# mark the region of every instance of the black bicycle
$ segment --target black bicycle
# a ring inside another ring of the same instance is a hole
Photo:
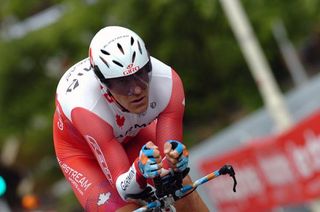
[[[236,187],[237,183],[235,175],[235,171],[231,165],[225,165],[217,170],[195,181],[191,184],[186,185],[182,185],[182,180],[188,173],[190,169],[188,168],[183,172],[176,172],[172,171],[167,175],[162,177],[158,177],[154,178],[154,189],[148,186],[142,193],[136,194],[131,194],[127,197],[134,200],[138,200],[143,203],[143,206],[135,210],[135,212],[150,211],[176,211],[174,205],[176,201],[185,197],[191,193],[199,186],[219,176],[228,174],[229,176],[233,178],[234,183],[233,187],[233,191],[236,192]]]

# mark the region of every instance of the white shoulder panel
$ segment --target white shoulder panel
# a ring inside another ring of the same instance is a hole
[[[171,67],[156,59],[152,57],[151,56],[152,68],[152,78],[150,84],[150,103],[152,107],[153,101],[156,102],[157,109],[158,113],[160,113],[165,109],[168,104],[171,97],[172,91],[173,82],[172,77],[172,71]]]
[[[91,69],[89,60],[88,58],[79,62],[73,66],[64,74],[59,83],[57,89],[57,98],[61,106],[64,113],[68,118],[71,122],[71,112],[74,108],[79,107],[84,108],[95,113],[109,123],[108,117],[110,113],[107,112],[109,108],[101,92],[100,85],[94,74],[93,70]],[[105,109],[98,111],[95,108],[102,103]]]

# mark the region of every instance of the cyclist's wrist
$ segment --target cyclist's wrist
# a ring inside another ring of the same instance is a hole
[[[118,176],[116,182],[116,187],[118,191],[118,192],[123,200],[126,200],[126,195],[128,194],[132,194],[139,193],[144,190],[147,185],[147,181],[140,172],[140,171],[136,164],[136,160],[130,167],[128,171]]]

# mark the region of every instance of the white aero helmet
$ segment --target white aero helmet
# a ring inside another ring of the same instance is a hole
[[[90,44],[89,53],[90,61],[91,65],[94,69],[95,74],[99,78],[101,82],[105,82],[108,79],[122,77],[132,75],[145,66],[150,65],[150,58],[143,41],[136,33],[126,28],[117,26],[109,26],[100,30],[93,38]]]

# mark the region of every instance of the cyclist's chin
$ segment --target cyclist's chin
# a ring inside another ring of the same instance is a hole
[[[132,113],[139,114],[144,113],[147,109],[147,107],[141,107],[139,108],[135,108],[131,110],[128,110]]]

